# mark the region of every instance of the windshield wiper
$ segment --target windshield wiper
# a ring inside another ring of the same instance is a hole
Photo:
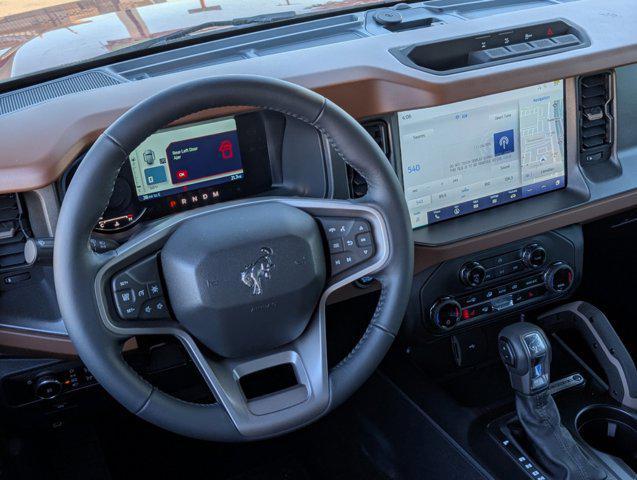
[[[116,51],[120,53],[130,50],[134,50],[160,45],[164,45],[173,41],[187,37],[199,31],[205,30],[209,28],[228,26],[241,26],[259,24],[266,24],[294,18],[299,15],[294,11],[285,11],[266,14],[262,14],[253,16],[236,18],[227,20],[211,21],[205,22],[194,26],[181,29],[157,38],[133,45],[127,48]]]

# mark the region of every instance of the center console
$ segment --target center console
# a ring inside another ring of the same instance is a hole
[[[579,228],[568,228],[534,237],[471,255],[445,262],[421,275],[417,287],[421,323],[430,334],[441,335],[504,315],[514,313],[547,302],[567,297],[581,277],[582,257],[582,238]]]

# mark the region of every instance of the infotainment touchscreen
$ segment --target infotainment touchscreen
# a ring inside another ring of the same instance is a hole
[[[235,118],[227,118],[161,130],[150,136],[132,152],[129,158],[137,194],[140,201],[148,200],[178,193],[194,188],[208,187],[243,180],[244,173]]]
[[[564,132],[564,88],[562,79],[533,86],[456,103],[399,113],[398,117],[404,188],[413,228],[446,220],[565,187]]]

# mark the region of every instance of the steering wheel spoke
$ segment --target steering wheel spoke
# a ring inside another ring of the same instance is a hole
[[[377,206],[358,201],[340,200],[303,199],[295,198],[282,200],[311,214],[319,222],[325,241],[329,274],[328,287],[331,291],[361,277],[380,273],[385,266],[389,257],[389,238],[383,214]]]
[[[325,338],[324,304],[313,316],[304,333],[293,342],[266,353],[240,358],[219,358],[205,352],[189,333],[177,335],[217,401],[224,409],[241,435],[247,438],[257,438],[265,436],[274,431],[286,431],[297,425],[309,422],[326,409],[329,401],[329,387]],[[266,375],[277,370],[285,372],[278,386],[273,384],[274,391],[255,390],[243,382],[256,375]]]

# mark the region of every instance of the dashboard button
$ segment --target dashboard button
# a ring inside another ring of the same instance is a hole
[[[508,265],[509,269],[509,274],[514,274],[523,271],[525,267],[524,263],[521,261],[517,261]]]
[[[543,277],[541,276],[535,276],[522,280],[521,282],[521,286],[522,288],[526,288],[537,285],[541,284],[543,281]]]
[[[469,262],[462,266],[460,273],[460,279],[465,285],[474,287],[478,286],[484,282],[485,278],[485,270],[483,266],[479,263],[474,261],[475,262]]]
[[[464,297],[459,300],[459,302],[463,307],[470,306],[477,304],[480,300],[480,297],[477,295],[469,295],[471,296]]]
[[[454,327],[464,313],[459,303],[450,297],[446,297],[438,300],[430,309],[430,317],[434,327],[438,330],[448,330]]]
[[[536,40],[529,42],[532,47],[537,50],[543,50],[552,48],[556,48],[557,46],[554,42],[549,39],[538,39],[540,40]]]
[[[492,305],[489,301],[488,303],[478,306],[478,314],[480,315],[484,315],[492,312]]]
[[[541,245],[537,244],[532,244],[527,246],[523,249],[522,256],[523,261],[525,265],[531,268],[537,268],[541,266],[546,262],[547,254],[545,249]]]
[[[528,53],[534,49],[530,44],[526,43],[520,43],[516,44],[513,44],[508,46],[507,48],[512,52],[516,54]]]
[[[481,264],[486,268],[498,267],[503,265],[520,259],[518,251],[513,251],[509,252],[496,256],[481,260]]]
[[[497,296],[497,290],[495,289],[491,289],[484,292],[483,297],[488,300]]]
[[[554,42],[560,46],[563,47],[565,46],[576,45],[580,43],[580,41],[578,37],[572,34],[567,34],[565,35],[557,36],[552,38],[553,42]]]

